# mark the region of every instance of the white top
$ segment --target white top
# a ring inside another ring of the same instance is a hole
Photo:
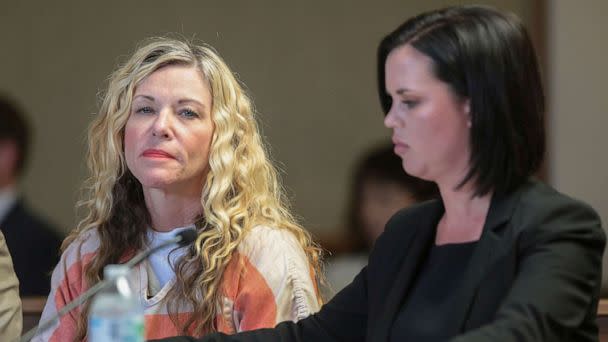
[[[150,286],[149,290],[153,290],[151,294],[153,294],[158,291],[153,291],[163,287],[175,276],[174,267],[178,259],[186,253],[187,247],[179,247],[168,245],[149,256],[148,263],[154,274],[158,283],[156,286]],[[159,232],[152,229],[149,229],[147,233],[149,248],[154,248],[173,238],[179,233],[188,229],[196,228],[193,225],[176,228],[167,232]]]
[[[14,186],[8,186],[0,190],[0,223],[4,220],[8,214],[10,210],[17,201],[17,192]]]

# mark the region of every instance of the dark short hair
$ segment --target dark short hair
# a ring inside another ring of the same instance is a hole
[[[363,198],[363,185],[370,181],[389,183],[401,188],[411,195],[415,202],[420,202],[439,197],[438,188],[434,182],[428,181],[409,175],[404,171],[401,158],[395,154],[391,143],[387,143],[374,147],[361,157],[354,168],[347,212],[347,224],[353,240],[353,249],[360,251],[367,249],[369,245],[366,239],[364,230],[360,215]]]
[[[514,14],[504,14],[492,8],[483,6],[459,6],[426,12],[408,20],[382,40],[378,49],[378,85],[380,100],[385,114],[391,109],[392,101],[385,88],[385,63],[390,51],[407,44],[432,59],[435,77],[448,84],[456,96],[469,99],[472,125],[470,136],[471,155],[469,171],[458,187],[471,180],[475,182],[475,195],[483,195],[493,191],[497,193],[509,192],[522,183],[540,167],[543,159],[545,147],[544,114],[545,109],[543,89],[536,55],[528,33],[519,19]]]
[[[20,174],[23,169],[24,168],[29,147],[30,137],[30,132],[28,123],[21,110],[14,101],[5,96],[0,96],[0,140],[10,140],[16,143],[18,150],[18,157],[15,169],[16,174]]]

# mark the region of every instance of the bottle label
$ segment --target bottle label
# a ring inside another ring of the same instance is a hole
[[[89,319],[88,336],[88,342],[105,342],[109,341],[124,342],[144,342],[144,320],[142,316],[122,317],[116,317],[112,318],[108,317],[91,316]]]

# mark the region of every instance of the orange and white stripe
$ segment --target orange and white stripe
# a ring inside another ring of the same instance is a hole
[[[306,255],[293,234],[285,230],[261,226],[257,226],[248,233],[238,247],[223,275],[222,288],[224,296],[223,305],[216,320],[218,331],[229,333],[274,326],[278,323],[287,320],[297,321],[317,311],[320,306],[318,295]],[[96,231],[89,231],[70,245],[63,255],[52,276],[51,290],[41,318],[43,320],[54,315],[66,304],[86,290],[84,275],[85,267],[95,255],[99,245],[99,239]],[[131,273],[132,281],[144,305],[146,332],[146,339],[152,339],[173,336],[180,332],[170,319],[165,299],[166,295],[174,285],[175,279],[168,282],[159,292],[148,298],[148,279],[155,276],[144,261]],[[40,333],[33,341],[73,341],[76,330],[76,323],[80,313],[80,309],[75,309],[46,331]],[[177,314],[179,321],[188,319],[192,312],[192,307],[183,306]]]

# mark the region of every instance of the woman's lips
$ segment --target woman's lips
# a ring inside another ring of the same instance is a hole
[[[164,151],[156,149],[147,149],[149,150],[145,150],[142,154],[142,156],[150,158],[162,158],[175,159],[172,155]]]
[[[409,149],[409,145],[399,142],[394,142],[394,150],[395,154],[400,155],[404,153]]]

